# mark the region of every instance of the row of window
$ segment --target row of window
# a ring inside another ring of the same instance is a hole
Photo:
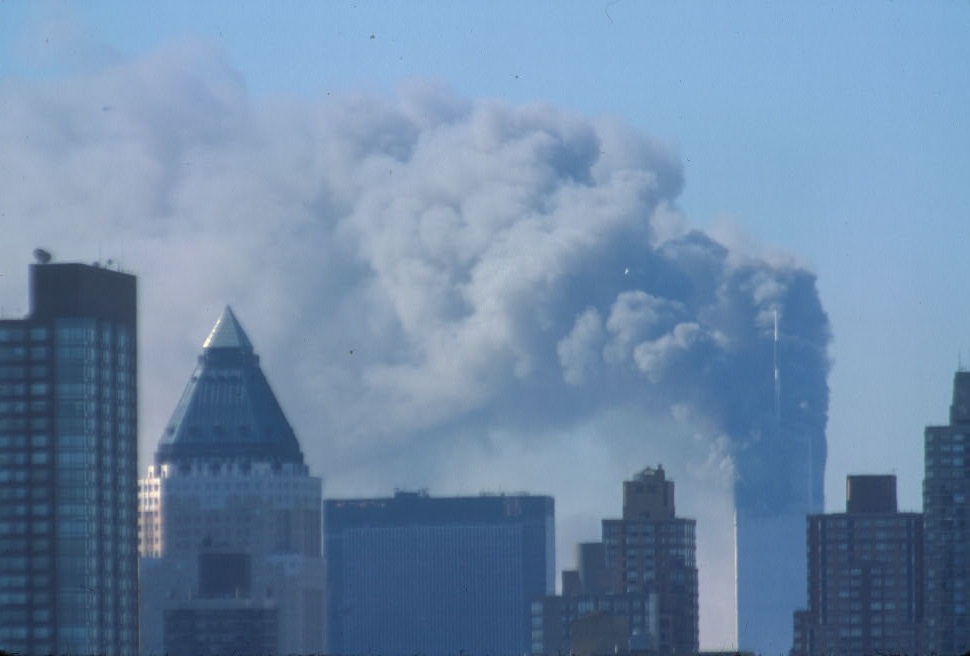
[[[33,466],[42,466],[53,463],[61,467],[70,468],[88,467],[103,462],[107,464],[112,464],[117,461],[108,453],[104,453],[100,459],[99,454],[91,450],[65,449],[58,448],[57,454],[52,455],[48,450],[39,450],[26,453],[22,451],[0,451],[0,469],[0,473],[7,474],[1,481],[9,481],[14,473],[6,468]],[[109,479],[113,477],[113,468],[108,466],[104,475]],[[127,449],[119,448],[122,457]]]
[[[47,339],[49,334],[47,327],[39,326],[30,328],[29,332],[22,327],[14,326],[7,326],[5,327],[0,327],[0,343],[21,342],[29,335],[30,341],[43,341]]]
[[[17,345],[15,346],[0,346],[0,362],[7,363],[12,363],[26,360],[29,353],[30,360],[41,361],[46,360],[51,352],[47,346],[34,346],[29,348],[25,346]]]
[[[60,397],[96,398],[98,395],[102,398],[115,398],[122,402],[129,398],[128,391],[134,380],[134,375],[129,373],[119,373],[114,380],[104,379],[100,381],[93,379],[70,379],[60,378],[54,389]],[[26,397],[29,389],[30,396],[46,396],[49,389],[48,376],[37,376],[35,381],[28,384],[21,377],[12,381],[0,379],[0,397],[15,399]]]
[[[20,451],[6,452],[0,451],[0,467],[20,466],[31,465],[47,465],[50,461],[50,454],[46,451],[36,451],[29,454]],[[2,422],[0,422],[0,429],[2,429]]]
[[[32,399],[29,403],[21,397],[20,399],[0,400],[0,414],[25,414],[29,407],[30,413],[45,413],[49,411],[49,403],[46,398],[36,399]]]
[[[10,448],[17,449],[23,449],[27,447],[28,443],[28,439],[26,435],[22,434],[0,434],[0,449],[6,449]],[[49,442],[49,435],[46,433],[36,433],[30,436],[29,445],[33,448],[39,448],[46,447]]]

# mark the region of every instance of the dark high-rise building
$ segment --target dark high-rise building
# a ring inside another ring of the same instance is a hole
[[[262,371],[253,345],[228,306],[206,339],[196,367],[160,441],[153,466],[140,482],[141,614],[142,653],[223,654],[232,645],[254,640],[252,652],[320,653],[323,646],[323,584],[321,479],[310,475],[296,437]],[[208,635],[191,635],[205,627],[213,630]],[[242,619],[255,617],[253,628]],[[233,627],[247,630],[232,636]],[[275,641],[269,649],[254,648]]]
[[[530,602],[554,592],[554,499],[529,495],[433,498],[424,493],[398,492],[393,498],[328,500],[323,508],[327,580],[327,653],[442,656],[459,654],[499,656],[528,653],[530,642]]]
[[[921,632],[923,616],[923,516],[918,513],[897,513],[895,476],[849,476],[847,480],[847,509],[845,513],[810,515],[807,522],[808,609],[795,612],[792,656],[827,656],[831,654],[862,656],[873,654],[921,654]]]
[[[136,277],[97,266],[69,263],[40,263],[30,268],[31,313],[22,320],[0,320],[0,646],[13,653],[36,654],[52,653],[126,655],[137,653],[137,398]]]
[[[923,490],[925,533],[926,601],[926,652],[945,655],[966,653],[970,648],[970,502],[970,375],[970,371],[959,371],[955,374],[949,426],[928,426],[925,431],[925,472]]]
[[[696,561],[695,520],[675,517],[674,482],[666,480],[664,470],[659,467],[645,469],[623,484],[623,511],[621,519],[603,519],[602,525],[603,542],[583,544],[577,550],[577,571],[563,571],[563,595],[535,601],[532,608],[533,624],[531,651],[536,655],[567,653],[582,655],[645,653],[665,655],[697,654],[699,638],[698,581]]]
[[[203,599],[178,601],[165,611],[163,630],[166,636],[166,655],[184,654],[188,655],[207,654],[278,654],[278,607],[270,601],[257,601],[249,598],[241,599]]]

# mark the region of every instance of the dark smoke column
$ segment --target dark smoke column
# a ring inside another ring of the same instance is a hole
[[[738,392],[735,408],[761,408],[744,418],[744,411],[729,418],[731,430],[736,437],[734,454],[736,471],[735,504],[738,648],[769,656],[788,653],[792,643],[791,622],[792,612],[805,602],[806,560],[806,514],[823,512],[824,465],[826,452],[825,433],[828,400],[826,347],[828,340],[827,325],[814,289],[814,280],[804,273],[793,280],[771,344],[772,366],[760,366],[762,382]]]
[[[609,310],[587,310],[575,323],[572,333],[559,344],[565,373],[581,381],[586,370],[595,373],[596,353],[602,352],[606,375],[591,379],[619,399],[628,387],[654,413],[688,417],[717,442],[717,458],[724,446],[733,464],[738,648],[770,656],[787,653],[791,647],[793,611],[804,606],[806,594],[805,516],[823,511],[823,488],[826,442],[829,323],[818,296],[815,275],[796,265],[738,253],[696,229],[640,253],[631,286],[616,296]],[[627,353],[635,364],[640,384],[627,385],[623,370]]]

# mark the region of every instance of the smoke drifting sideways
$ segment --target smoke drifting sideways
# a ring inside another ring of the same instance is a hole
[[[34,247],[45,246],[61,259],[92,259],[100,252],[141,277],[141,460],[147,465],[210,325],[230,302],[257,346],[265,370],[301,440],[312,470],[326,477],[328,495],[387,494],[392,486],[428,486],[441,495],[490,488],[555,493],[568,544],[570,514],[586,493],[598,500],[583,520],[594,538],[600,517],[618,512],[620,479],[662,460],[678,484],[678,512],[702,516],[706,500],[685,490],[710,477],[734,487],[739,502],[771,512],[802,494],[791,481],[806,465],[775,428],[782,421],[811,444],[812,470],[820,482],[824,469],[829,329],[812,274],[785,256],[748,249],[690,226],[675,204],[683,183],[681,164],[670,150],[615,119],[581,117],[541,103],[519,105],[458,97],[445,87],[421,80],[408,81],[392,96],[346,93],[310,98],[252,98],[225,56],[203,44],[183,44],[136,59],[113,58],[81,71],[40,81],[0,80],[0,258],[5,268],[0,294],[8,315],[25,305],[25,266]],[[774,378],[776,360],[781,375],[776,413]]]

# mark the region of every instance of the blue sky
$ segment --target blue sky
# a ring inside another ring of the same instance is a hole
[[[731,238],[758,253],[784,252],[817,274],[819,291],[832,328],[826,509],[844,509],[844,477],[850,473],[896,473],[901,507],[920,508],[923,426],[946,422],[952,375],[960,359],[970,366],[970,266],[966,253],[970,235],[970,5],[965,2],[776,3],[506,2],[307,2],[29,3],[0,1],[0,84],[28,84],[78,77],[179,44],[201,44],[225,58],[253,103],[325,102],[329,94],[390,94],[413,78],[438,80],[464,99],[496,99],[513,104],[540,102],[583,117],[614,117],[667,146],[682,162],[685,185],[676,203],[691,224]],[[208,327],[199,319],[185,338],[200,341]]]

